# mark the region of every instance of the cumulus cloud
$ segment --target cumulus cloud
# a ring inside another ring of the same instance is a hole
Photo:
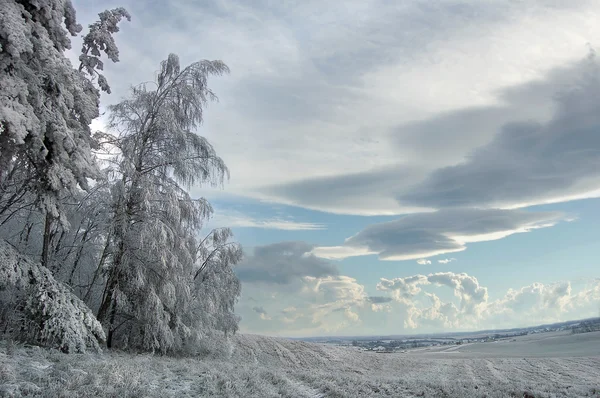
[[[383,291],[391,291],[394,298],[399,301],[405,301],[410,299],[422,291],[421,290],[420,285],[425,285],[430,284],[425,275],[416,275],[404,278],[396,278],[391,280],[383,278],[381,280],[377,285],[377,289]]]
[[[460,327],[460,311],[454,303],[448,302],[444,303],[438,296],[433,293],[425,293],[425,295],[430,301],[431,305],[422,309],[416,309],[412,311],[409,311],[409,320],[405,323],[413,326],[410,328],[415,328],[419,323],[427,325],[435,325],[450,329]]]
[[[326,247],[317,247],[312,252],[317,256],[325,258],[339,258],[378,253],[381,260],[404,260],[419,259],[442,254],[464,251],[468,243],[496,240],[517,233],[528,232],[535,229],[553,226],[565,217],[559,212],[529,212],[518,210],[480,209],[446,209],[435,212],[409,215],[394,221],[371,225],[355,235],[347,239],[342,246]]]
[[[268,245],[256,247],[252,255],[246,256],[236,268],[236,272],[240,280],[247,283],[257,283],[289,285],[300,280],[304,277],[312,277],[316,278],[334,275],[338,275],[338,271],[334,264],[310,254],[314,246],[303,242],[281,242]]]
[[[410,302],[414,297],[422,291],[422,286],[434,284],[446,286],[452,289],[456,297],[459,298],[460,309],[463,313],[472,314],[478,314],[481,310],[480,305],[487,302],[488,298],[487,288],[480,286],[477,279],[464,273],[441,272],[424,275],[415,275],[403,278],[388,279],[382,278],[377,287],[378,290],[385,291],[391,291],[394,298],[398,301],[406,303]]]
[[[463,273],[458,274],[450,272],[442,272],[428,275],[428,281],[435,284],[448,286],[453,289],[455,296],[460,299],[460,307],[461,311],[471,314],[481,311],[480,304],[487,302],[488,298],[488,293],[487,288],[480,286],[477,278]]]
[[[554,322],[564,320],[577,311],[585,309],[594,311],[593,304],[600,300],[600,281],[593,281],[575,293],[569,281],[546,284],[536,283],[516,289],[509,289],[504,296],[490,302],[487,287],[481,286],[476,277],[463,273],[442,272],[425,275],[416,275],[388,280],[383,278],[377,286],[378,290],[389,291],[400,307],[394,310],[404,319],[404,327],[410,329],[430,327],[436,329],[472,329],[496,327],[498,328],[531,325],[537,323]],[[434,292],[426,290],[435,285],[452,289],[456,302],[444,301]]]
[[[525,317],[533,321],[539,322],[544,321],[557,321],[561,319],[564,314],[572,310],[589,304],[600,299],[600,283],[596,282],[581,291],[574,293],[571,283],[566,281],[549,284],[536,283],[516,289],[511,289],[506,293],[504,297],[490,304],[488,311],[491,315],[497,314],[506,317]]]
[[[360,316],[356,310],[358,308],[364,308],[368,298],[363,285],[359,284],[356,279],[346,276],[341,275],[339,276],[331,276],[318,278],[314,277],[304,277],[305,284],[301,292],[301,299],[307,303],[302,310],[307,320],[310,319],[311,326],[322,332],[334,332],[344,329],[361,322]]]
[[[416,262],[420,265],[427,265],[431,264],[431,261],[426,259],[418,259]]]
[[[355,278],[347,276],[330,276],[318,278],[309,276],[304,278],[306,282],[305,290],[314,292],[325,300],[331,302],[360,303],[367,298],[364,290],[364,286],[358,283]]]
[[[358,325],[377,334],[383,330],[398,331],[402,329],[418,329],[422,331],[465,330],[525,326],[595,315],[600,297],[600,280],[591,280],[583,286],[578,282],[577,287],[568,281],[544,284],[538,283],[511,289],[499,298],[491,300],[486,286],[482,286],[476,277],[465,273],[436,272],[389,279],[382,278],[376,287],[383,295],[376,296],[368,295],[364,286],[354,278],[342,275],[300,278],[302,287],[294,294],[290,294],[287,285],[273,284],[268,291],[256,284],[251,283],[244,286],[245,293],[258,298],[255,304],[245,304],[242,297],[241,312],[242,316],[248,311],[259,315],[255,317],[244,316],[243,331],[260,332],[282,335],[351,334]],[[386,329],[393,325],[399,325],[392,329]]]

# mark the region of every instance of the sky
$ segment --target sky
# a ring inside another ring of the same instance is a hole
[[[600,315],[600,269],[597,258],[600,227],[600,61],[594,50],[600,48],[600,2],[593,0],[478,0],[402,1],[374,0],[194,1],[73,0],[80,24],[88,25],[105,9],[123,5],[133,17],[116,36],[121,62],[105,64],[105,73],[113,92],[102,97],[103,107],[127,96],[129,86],[154,79],[160,61],[175,52],[184,64],[204,59],[225,61],[232,73],[208,80],[219,101],[206,107],[204,124],[197,132],[209,140],[230,169],[231,177],[222,187],[193,186],[191,196],[208,198],[216,211],[204,229],[231,226],[246,255],[235,271],[242,282],[242,295],[237,306],[241,332],[292,337],[334,335],[409,334],[517,327]],[[95,127],[105,126],[101,117]]]

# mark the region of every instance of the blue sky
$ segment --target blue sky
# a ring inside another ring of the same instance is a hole
[[[117,36],[121,62],[105,69],[114,94],[102,96],[103,106],[120,100],[130,85],[151,79],[160,61],[176,52],[185,64],[201,59],[220,59],[229,65],[232,74],[209,81],[221,101],[208,107],[200,134],[206,136],[230,168],[231,178],[222,188],[194,187],[191,194],[208,198],[216,210],[206,229],[229,225],[245,249],[245,260],[236,268],[244,289],[238,307],[243,332],[289,336],[417,333],[509,327],[600,315],[600,273],[596,258],[600,216],[600,64],[593,50],[600,41],[600,2],[535,0],[525,2],[460,0],[391,2],[380,0],[250,2],[238,0],[152,2],[76,0],[79,22],[89,24],[102,9],[124,5],[133,16]]]

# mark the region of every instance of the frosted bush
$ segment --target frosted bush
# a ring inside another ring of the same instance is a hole
[[[99,351],[99,343],[105,340],[104,331],[89,308],[63,284],[55,280],[48,269],[33,262],[21,255],[6,242],[0,240],[0,293],[0,311],[3,327],[1,331],[5,336],[27,341],[46,346],[57,348],[65,352],[85,352],[87,347]]]

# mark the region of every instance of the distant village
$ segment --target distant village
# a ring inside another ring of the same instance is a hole
[[[519,336],[541,333],[563,331],[569,331],[573,334],[600,331],[600,318],[593,318],[584,320],[570,321],[533,327],[507,330],[474,332],[470,333],[456,333],[448,335],[396,336],[374,337],[375,336],[349,338],[351,337],[324,338],[319,342],[354,347],[362,351],[371,351],[381,353],[392,353],[405,352],[410,349],[439,346],[458,345],[473,343],[488,343],[498,341],[514,339]]]

